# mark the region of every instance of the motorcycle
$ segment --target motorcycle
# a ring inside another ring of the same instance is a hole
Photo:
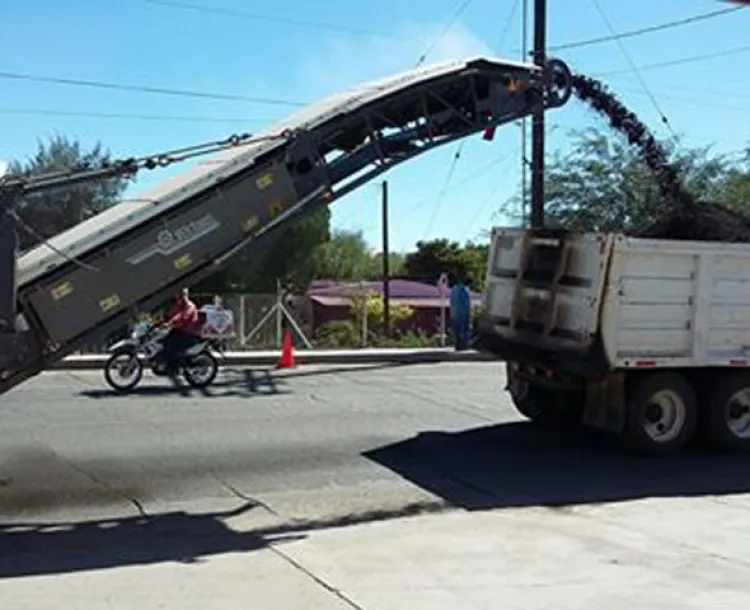
[[[129,337],[116,342],[107,349],[111,354],[105,366],[104,373],[107,384],[119,393],[131,392],[141,380],[145,362],[155,376],[166,376],[168,372],[166,363],[161,355],[164,347],[163,342],[169,332],[169,328],[155,326],[147,322],[141,322],[134,327]],[[214,342],[208,339],[201,339],[194,345],[178,354],[176,360],[178,370],[192,388],[205,388],[213,382],[218,372],[218,362],[211,350]],[[121,382],[120,378],[127,379]]]

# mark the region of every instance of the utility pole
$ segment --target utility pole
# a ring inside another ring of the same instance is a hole
[[[15,333],[16,301],[16,262],[18,246],[18,239],[16,222],[13,216],[18,198],[17,191],[10,189],[4,192],[0,189],[0,333]]]
[[[382,276],[383,276],[384,332],[386,338],[390,338],[390,301],[389,278],[389,248],[388,217],[388,183],[385,179],[382,184]]]
[[[527,120],[525,116],[521,121],[521,198],[522,226],[527,226],[528,218],[527,176]],[[521,51],[521,62],[527,62],[527,50],[528,44],[527,40],[528,28],[528,0],[523,0],[522,7],[522,12]]]
[[[531,227],[536,228],[544,226],[544,158],[545,154],[544,147],[545,130],[544,115],[544,97],[542,92],[532,114],[531,209]],[[534,0],[534,63],[543,69],[546,59],[546,0]]]

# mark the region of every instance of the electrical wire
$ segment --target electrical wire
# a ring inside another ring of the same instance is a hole
[[[508,16],[503,30],[500,39],[496,48],[497,49],[496,53],[499,55],[506,38],[508,34],[517,10],[518,10],[520,4],[520,0],[515,0],[515,1]]]
[[[4,176],[0,184],[1,189],[21,194],[36,192],[51,188],[59,188],[69,184],[115,178],[122,176],[132,175],[141,169],[154,169],[158,167],[166,167],[176,162],[181,162],[191,158],[230,148],[278,139],[286,139],[293,136],[293,132],[285,130],[278,134],[254,137],[250,134],[234,134],[225,139],[206,142],[151,155],[109,162],[99,168],[87,166],[37,175],[31,177],[14,175]],[[12,207],[8,206],[1,211],[11,216],[24,230],[69,262],[88,271],[98,271],[98,269],[61,251],[31,225],[23,220]]]
[[[289,18],[249,12],[240,10],[210,6],[173,0],[143,0],[144,3],[153,5],[227,16],[244,18],[250,20],[259,21],[331,31],[347,34],[394,39],[403,39],[399,36],[337,24],[294,19]]]
[[[640,71],[690,64],[691,63],[743,53],[750,51],[750,45],[745,45],[707,54],[697,55],[662,62],[658,62],[637,66]],[[598,77],[608,76],[631,73],[631,69],[619,69],[610,71],[595,73],[589,76]]]
[[[214,123],[267,123],[273,119],[215,117],[171,115],[151,115],[120,113],[110,113],[87,111],[72,111],[52,109],[35,109],[4,107],[0,106],[0,114],[43,116],[64,116],[90,118],[113,119],[125,119],[153,121],[207,122]]]
[[[637,66],[630,55],[627,51],[622,41],[618,36],[612,24],[603,10],[598,0],[590,0],[599,14],[610,33],[613,41],[617,44],[621,52],[630,66],[650,100],[656,111],[659,115],[662,122],[671,133],[675,140],[679,138],[674,131],[666,115],[650,89]]]
[[[448,192],[454,189],[464,185],[474,180],[479,177],[483,176],[486,171],[496,166],[507,158],[508,154],[503,154],[469,174],[465,176],[459,181],[452,184],[447,190]],[[422,208],[427,204],[433,202],[435,198],[429,197],[421,200],[416,204],[408,208],[403,212],[402,216],[409,215]]]
[[[197,98],[247,102],[272,105],[294,106],[298,107],[308,105],[304,102],[274,98],[255,97],[235,94],[203,92],[188,90],[120,84],[96,80],[76,79],[59,77],[41,76],[24,73],[1,71],[0,79],[27,80],[25,81],[43,82],[66,85],[139,92]]]
[[[711,87],[709,92],[714,99],[717,96],[740,99],[750,99],[750,93],[724,90],[718,90],[712,87]],[[660,78],[660,86],[668,87],[670,91],[674,90],[701,93],[706,94],[707,90],[706,87],[694,87],[682,85],[679,85],[667,82],[662,82]],[[623,79],[609,79],[612,80],[618,80],[624,83]]]
[[[473,0],[464,0],[456,9],[451,17],[446,23],[443,29],[439,34],[417,60],[415,67],[418,67],[422,65],[428,56],[451,29],[456,22],[471,4]]]
[[[486,207],[493,199],[506,177],[507,176],[501,174],[495,182],[489,192],[486,198],[476,207],[475,211],[467,225],[466,234],[470,231]],[[519,152],[518,145],[515,145],[512,150],[502,156],[500,160],[504,160],[509,158]]]
[[[448,20],[440,33],[436,37],[428,47],[420,56],[417,61],[415,67],[418,67],[423,64],[427,57],[434,49],[468,8],[473,0],[463,0]],[[438,212],[442,198],[446,192],[458,161],[462,153],[466,141],[462,141],[458,145],[455,152],[446,178],[440,192],[432,214],[431,219],[427,226],[427,232],[429,232]]]
[[[15,210],[3,210],[3,213],[8,214],[15,222],[19,226],[31,236],[39,242],[45,245],[65,260],[85,270],[97,272],[98,269],[73,256],[67,254],[52,244],[52,243],[29,224],[25,222]]]
[[[465,140],[458,146],[455,152],[452,161],[445,179],[436,199],[430,219],[425,228],[425,237],[430,232],[441,206],[444,197],[449,187],[450,182],[462,153],[463,147]]]
[[[548,47],[548,51],[554,51],[574,49],[597,44],[634,37],[656,32],[688,25],[741,10],[748,7],[742,6],[721,9],[678,20],[662,23],[657,25],[619,33],[614,33],[608,36],[600,37]]]
[[[657,90],[655,92],[663,99],[667,99],[708,109],[711,108],[718,108],[740,112],[747,113],[748,108],[734,105],[724,104],[720,102],[711,101],[704,99],[698,99],[690,97],[677,96]],[[630,88],[629,87],[617,86],[617,91],[621,93],[630,93],[636,95],[648,95],[640,89]]]
[[[446,193],[448,191],[450,182],[454,174],[456,167],[468,140],[462,140],[458,145],[449,167],[447,175],[443,185],[439,193],[431,216],[425,230],[425,235],[429,234],[436,219]],[[502,45],[508,32],[514,16],[519,4],[520,0],[515,1],[507,18],[500,41],[500,46]],[[469,1],[460,6],[451,20],[451,23],[468,7]]]
[[[297,107],[307,106],[309,102],[298,100],[259,97],[220,92],[211,92],[159,87],[132,85],[89,79],[68,78],[7,71],[0,71],[0,79],[13,80],[22,80],[64,85],[177,96],[202,99],[209,99]],[[664,62],[639,66],[640,71],[678,65],[750,51],[750,46],[742,46],[723,51]],[[417,65],[421,65],[467,8],[472,0],[465,0],[459,6],[440,34],[418,60]],[[592,75],[596,76],[607,76],[628,73],[632,70],[615,70]],[[568,49],[572,45],[593,44],[593,41],[581,41],[581,43],[572,43],[563,46]],[[626,32],[616,35],[615,39],[623,38],[634,34]],[[170,0],[145,0],[154,3],[174,2]],[[613,39],[613,35],[595,40],[602,42]],[[738,10],[746,7],[733,7],[723,11]],[[551,47],[551,51],[562,47]],[[516,12],[511,11],[511,17]]]

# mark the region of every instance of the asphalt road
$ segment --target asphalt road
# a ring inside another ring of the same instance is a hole
[[[142,509],[151,512],[188,507],[213,506],[216,499],[253,498],[294,517],[318,516],[325,508],[342,508],[342,498],[368,508],[381,503],[401,506],[406,501],[426,499],[426,494],[367,455],[426,431],[459,431],[507,419],[513,415],[504,401],[499,365],[438,365],[367,367],[344,369],[306,367],[294,370],[232,370],[224,372],[219,382],[204,393],[171,386],[168,381],[149,378],[135,395],[121,397],[107,391],[100,373],[48,373],[2,397],[3,426],[0,430],[1,479],[0,512],[5,518],[22,519],[43,515],[53,518],[81,518],[96,514],[129,514]]]
[[[726,580],[707,583],[737,593],[733,570],[750,569],[750,533],[733,525],[745,522],[750,508],[750,463],[744,458],[695,452],[667,460],[637,460],[621,453],[608,439],[586,434],[543,434],[519,419],[506,398],[501,365],[493,363],[345,367],[304,367],[290,371],[230,370],[206,393],[171,387],[167,382],[146,378],[140,392],[124,397],[109,393],[99,372],[56,372],[42,375],[0,398],[0,587],[19,578],[194,561],[269,547],[272,540],[325,535],[342,527],[405,522],[401,517],[444,519],[460,514],[476,515],[460,536],[468,545],[481,516],[501,511],[509,521],[491,527],[509,540],[521,527],[527,539],[546,533],[535,545],[549,544],[554,520],[582,514],[591,521],[560,524],[560,531],[576,532],[575,553],[590,556],[595,528],[618,523],[622,533],[602,532],[602,538],[643,535],[639,554],[645,562],[666,547],[679,557],[691,557],[693,571],[716,570]],[[350,602],[305,572],[329,601],[305,602],[316,608],[374,608],[380,606]],[[10,592],[25,591],[27,607],[41,607],[37,584]],[[397,562],[384,545],[366,569]],[[304,559],[317,566],[308,549],[292,562],[298,575]],[[356,566],[366,551],[360,547],[340,565]],[[253,535],[241,536],[224,525],[233,519]],[[444,607],[423,597],[408,602],[427,608]],[[524,566],[542,561],[530,546]],[[691,578],[689,570],[671,574],[670,579]],[[439,541],[440,520],[428,536]],[[544,520],[527,522],[541,508]],[[285,598],[286,607],[308,607]],[[534,607],[527,595],[519,607]],[[649,568],[654,579],[662,568]],[[91,607],[105,607],[92,597]],[[728,565],[712,564],[718,556]]]

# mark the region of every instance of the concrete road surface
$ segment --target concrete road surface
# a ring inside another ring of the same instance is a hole
[[[0,398],[0,605],[3,609],[80,608],[342,609],[545,608],[597,609],[750,608],[750,462],[747,458],[696,453],[669,460],[639,460],[623,455],[605,439],[585,434],[543,435],[517,417],[505,397],[501,365],[489,363],[346,367],[345,369],[306,367],[288,371],[231,370],[207,393],[184,390],[147,377],[139,393],[124,397],[108,393],[98,372],[48,373]]]

